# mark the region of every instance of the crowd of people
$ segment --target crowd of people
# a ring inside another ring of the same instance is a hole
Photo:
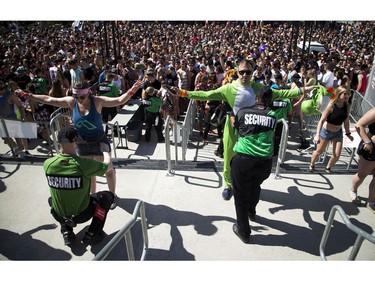
[[[244,200],[241,194],[248,179],[238,179],[231,169],[231,160],[235,154],[245,157],[264,157],[268,160],[277,153],[273,140],[263,151],[258,151],[246,141],[255,139],[247,131],[239,139],[233,127],[240,129],[241,125],[234,126],[229,116],[242,120],[237,114],[241,109],[254,106],[259,101],[275,110],[279,106],[284,107],[282,115],[292,124],[293,114],[297,117],[299,133],[304,134],[301,103],[306,93],[319,86],[334,89],[337,98],[323,113],[318,133],[313,142],[320,143],[311,160],[310,171],[314,171],[316,160],[325,149],[329,141],[334,141],[334,153],[325,170],[330,173],[341,152],[343,123],[348,134],[348,114],[350,90],[365,94],[369,73],[373,64],[375,35],[374,22],[314,22],[310,41],[318,41],[327,48],[324,52],[298,50],[294,44],[301,41],[304,36],[302,27],[297,37],[295,31],[300,22],[282,22],[272,23],[247,21],[237,22],[83,22],[71,25],[67,23],[30,22],[24,23],[10,22],[1,24],[0,97],[0,117],[26,120],[26,116],[39,122],[38,134],[49,143],[48,120],[56,107],[67,107],[72,111],[74,123],[82,121],[74,119],[74,110],[79,118],[96,110],[105,121],[116,116],[116,108],[131,98],[141,99],[145,108],[146,142],[150,141],[152,126],[156,129],[158,141],[163,143],[162,127],[166,116],[170,114],[172,122],[186,111],[189,99],[195,99],[198,110],[198,126],[204,145],[208,143],[208,134],[215,126],[220,144],[214,154],[224,157],[224,176],[225,186],[222,195],[225,200],[230,200],[234,192],[237,214],[243,222],[232,229],[244,241],[249,241],[249,227],[243,218],[249,215],[251,220],[255,220],[255,207],[259,196]],[[103,161],[102,153],[111,153],[108,144],[104,139],[90,148],[78,143],[76,154]],[[20,153],[28,153],[26,141],[5,139],[9,146]],[[115,172],[110,167],[106,172],[110,191],[115,199]],[[85,140],[98,137],[76,128]],[[263,85],[272,92],[256,97],[264,90]],[[262,177],[254,187],[259,194]],[[275,102],[261,100],[264,96],[270,96]],[[22,109],[17,117],[14,105]],[[97,135],[106,135],[102,130],[98,130]],[[236,157],[238,164],[246,163]],[[357,183],[351,192],[356,193]],[[95,193],[95,183],[90,187]],[[96,128],[104,121],[97,121]],[[88,94],[97,95],[88,99]],[[248,209],[249,199],[252,207]]]

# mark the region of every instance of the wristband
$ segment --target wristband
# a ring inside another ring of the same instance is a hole
[[[372,143],[371,139],[370,141],[364,142],[364,144],[371,144]]]
[[[350,131],[349,133],[344,134],[347,136],[351,135]]]
[[[129,91],[127,91],[127,96],[128,94],[131,98],[135,93],[136,92]]]
[[[183,90],[180,90],[179,96],[182,97],[187,97],[188,96],[188,92],[187,91],[182,89]]]

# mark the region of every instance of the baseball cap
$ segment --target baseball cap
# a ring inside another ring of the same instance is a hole
[[[72,143],[77,140],[78,136],[78,135],[77,131],[73,128],[62,128],[58,133],[58,134],[57,138],[59,143]]]

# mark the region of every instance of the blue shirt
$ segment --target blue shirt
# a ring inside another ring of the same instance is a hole
[[[103,135],[104,131],[103,127],[102,116],[101,114],[97,112],[95,105],[93,96],[89,96],[90,100],[90,109],[89,114],[85,116],[80,114],[78,107],[77,101],[75,101],[72,117],[73,122],[76,129],[83,138],[88,137],[94,137]]]

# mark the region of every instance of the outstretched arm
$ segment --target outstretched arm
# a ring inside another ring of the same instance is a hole
[[[60,97],[62,98],[57,98],[46,95],[35,95],[30,93],[29,95],[29,99],[35,101],[45,104],[51,105],[57,107],[65,108],[69,108],[72,106],[70,105],[74,103],[74,98],[70,96]]]
[[[127,102],[137,91],[141,86],[143,82],[144,81],[138,80],[139,81],[135,82],[133,86],[124,94],[120,96],[115,98],[111,97],[107,97],[103,96],[96,97],[100,102],[102,107],[112,107],[121,105]]]

